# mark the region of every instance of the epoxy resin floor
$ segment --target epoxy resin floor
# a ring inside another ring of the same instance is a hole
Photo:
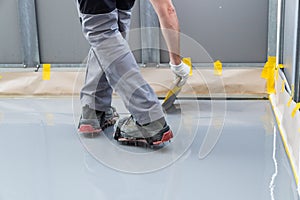
[[[0,103],[0,200],[141,200],[200,200],[242,200],[293,200],[298,199],[293,175],[268,101],[207,101],[177,100],[177,106],[167,113],[167,119],[175,135],[173,141],[159,148],[148,148],[121,146],[112,139],[113,128],[106,129],[101,135],[92,138],[78,135],[76,128],[80,112],[79,102],[77,98],[35,98],[17,99],[1,98]],[[123,117],[128,114],[119,98],[114,100],[114,104]]]

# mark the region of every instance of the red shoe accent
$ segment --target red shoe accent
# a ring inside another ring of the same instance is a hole
[[[84,133],[97,133],[101,132],[101,129],[95,129],[93,126],[89,125],[81,125],[78,130],[79,132]]]
[[[164,133],[164,134],[161,140],[159,141],[153,142],[153,145],[159,145],[172,139],[173,138],[173,134],[171,130],[167,131],[169,132]]]

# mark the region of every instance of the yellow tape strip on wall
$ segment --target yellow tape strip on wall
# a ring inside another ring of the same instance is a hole
[[[290,98],[287,104],[288,107],[290,107],[294,97],[294,85],[292,85],[292,89],[291,93],[292,93]]]
[[[300,107],[300,103],[297,103],[295,108],[293,109],[292,114],[291,114],[293,118],[294,118],[297,112],[298,110],[299,112]]]
[[[284,81],[283,79],[281,88],[281,92],[282,94],[285,90],[285,80]]]
[[[222,69],[223,71],[222,66],[223,68],[221,61],[220,60],[216,60],[218,61],[214,62],[214,74],[220,76],[222,75]]]
[[[187,65],[190,67],[190,71],[189,76],[192,76],[193,75],[192,62],[191,58],[189,57],[185,57],[187,58],[183,58],[182,61]]]
[[[51,76],[51,64],[43,64],[43,70],[42,74],[43,80],[50,80]]]
[[[267,90],[268,94],[272,94],[275,93],[275,79],[276,61],[276,57],[274,56],[270,56],[269,55],[268,60],[265,65],[261,74],[261,77],[267,80]]]

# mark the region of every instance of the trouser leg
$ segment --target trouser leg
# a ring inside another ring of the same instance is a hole
[[[121,97],[126,107],[139,123],[145,124],[163,117],[162,109],[158,100],[153,90],[142,77],[140,73],[139,68],[126,42],[119,31],[118,22],[118,10],[116,9],[111,12],[103,14],[81,14],[83,29],[84,34],[91,46],[91,50],[94,54],[103,74],[104,72],[109,83]]]
[[[104,73],[103,73],[102,69],[97,60],[93,50],[91,48],[88,55],[85,82],[80,94],[81,103],[84,107],[84,105],[89,105],[90,108],[100,111],[107,111],[111,108],[112,94],[113,90],[109,84]]]
[[[81,103],[83,106],[88,104],[90,108],[101,111],[107,111],[111,107],[112,95],[112,91],[113,91],[106,78],[105,73],[102,72],[101,67],[97,61],[94,53],[91,48],[89,52],[87,65],[86,76],[84,86],[81,91]],[[118,1],[116,5],[118,9],[118,22],[119,30],[122,34],[122,35],[127,41],[128,37],[128,33],[130,29],[131,7],[133,6],[134,0],[127,0],[127,2],[123,0],[118,3]]]

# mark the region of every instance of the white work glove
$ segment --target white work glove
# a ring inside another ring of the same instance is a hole
[[[190,70],[190,68],[189,66],[182,62],[178,65],[174,65],[170,62],[169,64],[172,71],[175,75],[174,82],[178,87],[182,87],[186,82],[188,78]]]

